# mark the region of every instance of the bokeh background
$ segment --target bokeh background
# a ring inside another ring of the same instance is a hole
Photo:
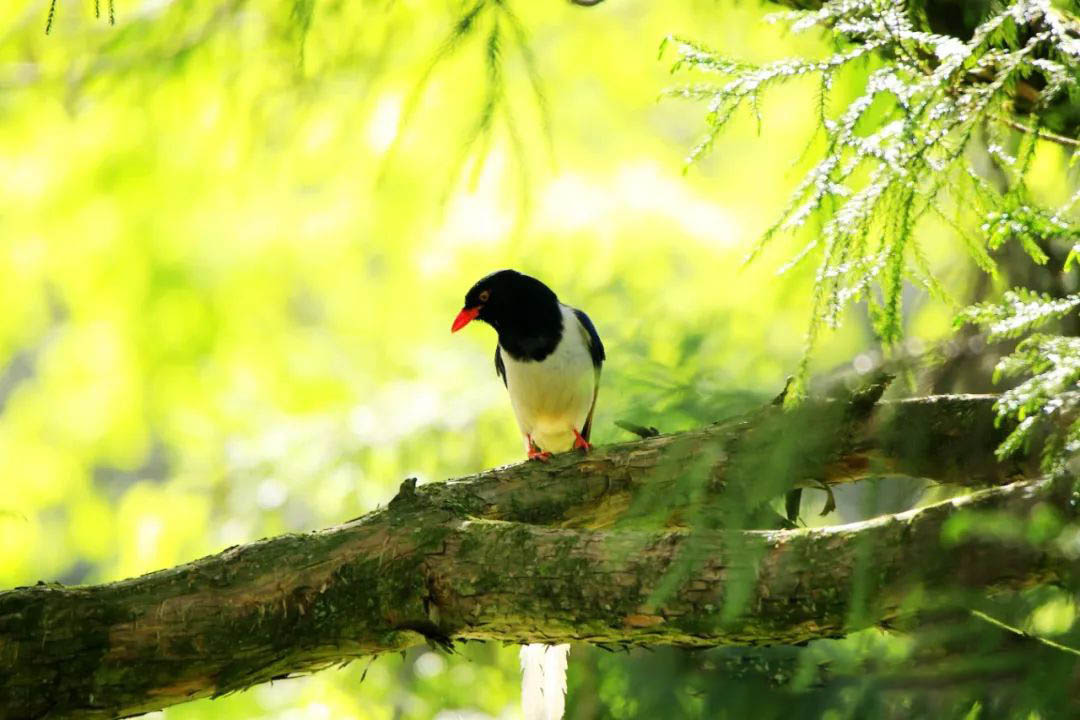
[[[511,266],[547,281],[564,301],[588,309],[609,349],[594,434],[599,444],[630,438],[613,421],[626,420],[671,431],[710,422],[776,395],[803,357],[813,268],[776,274],[796,246],[783,238],[749,266],[742,259],[782,209],[814,150],[814,83],[793,83],[769,94],[760,122],[739,117],[705,162],[686,170],[683,160],[703,129],[701,107],[660,96],[674,82],[659,44],[668,33],[688,36],[749,61],[824,54],[830,46],[818,35],[791,35],[762,19],[775,7],[731,0],[612,0],[589,10],[557,0],[487,6],[469,34],[452,39],[465,7],[454,2],[117,0],[111,25],[107,0],[60,0],[47,36],[48,2],[1,1],[0,21],[0,588],[46,581],[97,584],[163,568],[266,536],[311,530],[350,519],[387,502],[405,476],[431,482],[521,460],[522,450],[508,402],[492,368],[493,332],[477,326],[451,337],[448,328],[470,284],[490,270]],[[421,649],[166,710],[166,718],[518,718],[517,648],[469,643],[454,656]],[[774,717],[785,711],[706,656],[664,651],[614,655],[582,646],[571,654],[569,717],[698,717],[710,695],[727,692],[730,717]],[[879,357],[868,324],[859,312],[817,344],[812,371],[867,371]],[[949,334],[955,308],[911,292],[906,323],[915,351]],[[903,643],[872,632],[808,648],[805,663],[842,662],[847,653],[903,654]],[[954,243],[940,243],[931,261],[961,298],[975,275]],[[1046,631],[1072,624],[1071,605],[1045,615]],[[828,697],[839,711],[858,702],[858,686]],[[1049,147],[1035,161],[1058,171],[1064,156]]]

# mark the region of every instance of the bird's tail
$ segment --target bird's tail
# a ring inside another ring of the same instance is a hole
[[[520,657],[522,676],[522,706],[525,720],[562,720],[565,704],[567,658],[570,648],[568,644],[556,645],[531,644],[520,647]]]

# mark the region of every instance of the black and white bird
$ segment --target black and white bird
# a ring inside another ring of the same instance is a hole
[[[541,281],[513,270],[501,270],[481,278],[466,294],[464,305],[451,326],[454,333],[476,318],[487,323],[499,333],[495,354],[495,370],[505,384],[530,459],[545,461],[553,454],[579,448],[587,452],[605,350],[595,327],[585,312],[561,303],[554,292]],[[559,720],[563,716],[566,687],[566,665],[569,645],[532,644],[521,647],[522,703],[526,720]]]
[[[602,364],[605,358],[604,348],[594,325],[584,312],[561,303],[554,292],[539,280],[512,270],[500,270],[479,280],[466,294],[464,306],[452,324],[453,333],[477,318],[492,326],[499,335],[495,353],[495,370],[505,385],[530,458],[546,460],[551,454],[577,448],[587,451]]]

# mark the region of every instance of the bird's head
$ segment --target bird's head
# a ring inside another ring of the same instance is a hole
[[[539,280],[516,271],[507,269],[492,273],[478,280],[466,294],[463,307],[452,324],[451,331],[456,332],[475,319],[486,322],[501,333],[512,328],[528,323],[529,317],[548,317],[553,312],[558,319],[558,301],[554,292]]]

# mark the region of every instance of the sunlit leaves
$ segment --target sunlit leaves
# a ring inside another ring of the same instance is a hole
[[[726,78],[724,84],[689,84],[670,93],[708,103],[706,135],[687,158],[692,163],[707,152],[738,110],[744,106],[756,115],[762,91],[792,78],[813,75],[821,77],[820,126],[826,138],[826,150],[796,190],[781,219],[763,236],[762,245],[778,233],[800,231],[816,218],[821,228],[786,268],[815,255],[819,258],[809,343],[812,348],[819,324],[835,326],[845,305],[864,299],[879,338],[894,344],[903,334],[901,299],[906,282],[921,284],[938,297],[946,296],[924,260],[917,229],[928,211],[950,223],[980,269],[997,273],[991,252],[1016,242],[1034,263],[1046,264],[1048,242],[1073,246],[1065,270],[1076,261],[1080,227],[1065,218],[1078,196],[1054,213],[1030,202],[1024,185],[1039,134],[1038,128],[1027,128],[1014,153],[1008,152],[995,124],[1010,112],[1018,84],[1039,76],[1042,89],[1032,103],[1036,111],[1062,97],[1080,95],[1080,43],[1060,12],[1043,0],[1018,0],[990,15],[967,40],[932,33],[914,23],[907,3],[896,0],[836,0],[815,11],[783,16],[795,32],[823,26],[853,44],[822,61],[788,60],[761,67],[739,62],[690,41],[675,41],[678,56],[672,71],[690,70]],[[1048,468],[1080,449],[1080,422],[1077,418],[1080,346],[1074,339],[1040,334],[1028,338],[998,367],[998,377],[1031,377],[1005,394],[997,406],[1002,417],[1015,417],[1020,425],[999,450],[1006,456],[1025,446],[1042,420],[1053,430],[1045,453]],[[992,338],[1014,338],[1041,328],[1051,321],[1077,312],[1080,296],[1053,298],[1020,288],[1006,293],[1002,301],[970,307],[960,318],[986,326]],[[888,60],[868,75],[862,94],[835,113],[827,112],[829,91],[839,70],[876,52]],[[986,149],[1008,181],[1004,193],[996,190],[972,167],[968,147],[983,141],[978,129],[993,126]],[[983,217],[979,238],[972,238],[950,214],[948,204],[962,198],[976,198]],[[796,397],[803,387],[800,377],[792,388]]]
[[[505,51],[507,47],[516,51],[525,69],[525,75],[540,116],[540,123],[550,144],[550,118],[542,80],[530,42],[529,33],[508,0],[477,0],[466,5],[415,85],[405,106],[400,122],[406,126],[416,113],[421,98],[438,68],[457,54],[465,44],[478,37],[484,77],[484,97],[471,127],[466,133],[454,167],[454,181],[472,154],[474,160],[472,178],[473,185],[483,168],[493,141],[497,118],[501,115],[522,177],[522,203],[526,205],[526,149],[510,105],[512,83],[507,77]]]
[[[1033,206],[1019,199],[1017,193],[1013,193],[1003,199],[998,209],[992,210],[985,215],[985,221],[980,229],[986,236],[990,248],[996,250],[1007,242],[1016,241],[1036,264],[1044,264],[1048,258],[1041,245],[1055,241],[1074,242],[1080,239],[1080,226],[1068,224],[1060,214],[1051,213],[1041,208]]]
[[[1036,331],[1057,320],[1076,315],[1080,308],[1080,293],[1057,298],[1022,288],[1005,292],[1002,301],[976,305],[964,310],[958,321],[976,323],[985,328],[991,339],[1009,339],[1032,333],[1019,343],[1013,353],[1001,360],[994,373],[997,379],[1027,377],[1024,381],[1004,393],[997,404],[999,416],[1017,419],[1018,425],[998,450],[1003,458],[1024,449],[1037,432],[1044,432],[1048,437],[1043,453],[1044,466],[1050,471],[1061,469],[1069,458],[1080,451],[1080,338],[1051,335]]]
[[[1080,450],[1080,338],[1051,335],[1035,331],[1056,320],[1075,315],[1080,307],[1080,293],[1057,298],[1020,288],[1006,292],[1000,303],[985,303],[968,308],[960,317],[960,321],[977,323],[985,328],[992,339],[1012,338],[1033,332],[1018,344],[1015,350],[997,365],[996,378],[1026,378],[1023,382],[1005,392],[996,404],[1001,417],[1015,418],[1019,424],[999,449],[999,455],[1008,456],[1024,448],[1038,431],[1049,435],[1044,452],[1044,466],[1050,471],[1061,469],[1066,461]]]
[[[977,323],[985,327],[992,340],[1017,337],[1027,332],[1041,328],[1050,321],[1064,317],[1080,308],[1080,293],[1060,298],[1053,298],[1047,294],[1042,294],[1023,288],[1017,288],[1005,292],[1001,302],[986,303],[973,306],[965,310],[960,316],[962,320]]]
[[[999,450],[1000,455],[1008,455],[1021,448],[1037,429],[1049,429],[1049,437],[1043,459],[1049,470],[1059,469],[1067,459],[1080,451],[1080,338],[1035,334],[1020,342],[1013,354],[1002,360],[996,371],[999,377],[1031,376],[1018,386],[1005,392],[998,402],[999,413],[1019,419],[1019,425]]]
[[[967,40],[931,32],[914,22],[907,3],[899,0],[835,0],[815,11],[782,15],[795,32],[825,27],[847,43],[825,60],[789,59],[761,66],[740,62],[692,41],[672,40],[678,55],[671,69],[724,77],[721,83],[696,83],[671,90],[671,95],[707,102],[706,134],[688,156],[691,163],[705,154],[741,107],[757,115],[762,92],[796,77],[820,77],[819,123],[827,143],[819,161],[807,172],[779,221],[764,236],[758,249],[777,234],[805,231],[813,236],[791,264],[819,258],[810,339],[812,345],[819,325],[836,326],[844,306],[865,299],[879,339],[890,345],[902,337],[902,294],[906,282],[921,284],[940,297],[945,294],[925,265],[919,225],[929,211],[945,218],[949,203],[974,194],[985,208],[984,241],[962,239],[981,268],[994,269],[988,252],[1009,241],[1019,243],[1037,263],[1047,259],[1039,245],[1053,235],[1074,234],[1057,215],[1019,202],[1037,131],[1031,129],[1018,157],[990,148],[1009,174],[1013,186],[1003,196],[991,191],[972,171],[968,149],[980,139],[979,129],[1007,114],[1017,84],[1037,75],[1046,82],[1034,103],[1036,109],[1080,90],[1080,49],[1060,13],[1043,0],[1020,0],[989,16]],[[885,58],[883,65],[869,73],[860,96],[831,112],[830,91],[839,72],[870,57]],[[808,227],[812,219],[820,223],[818,232]]]

